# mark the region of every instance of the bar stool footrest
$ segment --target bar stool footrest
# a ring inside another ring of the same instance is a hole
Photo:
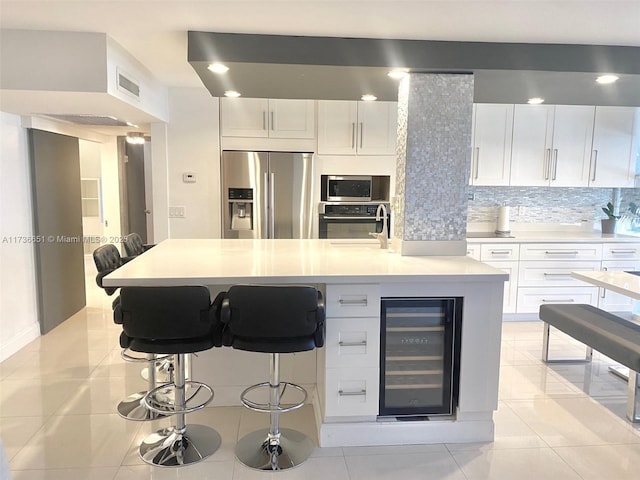
[[[240,395],[240,399],[244,406],[251,410],[266,413],[283,413],[292,411],[302,407],[305,403],[308,395],[306,390],[299,385],[288,382],[280,382],[281,391],[280,396],[282,397],[288,387],[290,387],[304,394],[302,400],[294,404],[287,404],[286,406],[255,402],[247,398],[247,394],[255,390],[263,388],[272,388],[270,382],[263,382],[251,386],[245,389]]]
[[[143,401],[144,398],[148,392],[142,391],[131,395],[117,405],[117,413],[123,418],[134,421],[149,421],[164,418],[169,415],[174,414],[166,411],[165,412],[153,411],[146,407]]]
[[[212,389],[209,385],[200,382],[192,381],[185,381],[185,392],[188,388],[194,391],[186,398],[184,408],[178,409],[174,402],[176,397],[175,392],[175,383],[169,383],[163,384],[147,392],[143,399],[144,406],[152,411],[166,415],[185,414],[193,412],[201,409],[208,405],[214,398],[214,393]],[[198,395],[201,390],[205,390],[206,398],[193,406],[188,406],[188,402]],[[169,394],[164,396],[169,397],[164,401],[160,400],[157,394],[162,391],[167,392],[173,392],[173,395]]]

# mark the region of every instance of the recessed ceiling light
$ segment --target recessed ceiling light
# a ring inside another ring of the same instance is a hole
[[[228,90],[224,92],[224,95],[227,97],[239,97],[242,95],[238,92],[233,90]]]
[[[137,145],[143,145],[145,142],[144,133],[142,132],[128,132],[126,136],[126,142],[130,144]]]
[[[221,63],[213,63],[208,66],[208,68],[211,72],[219,74],[223,74],[226,73],[229,69],[227,66]]]
[[[409,70],[407,69],[396,69],[389,71],[387,75],[392,78],[395,79],[401,79],[405,77],[409,74]]]
[[[360,98],[364,101],[373,101],[377,100],[377,97],[375,95],[369,94],[365,94]]]
[[[615,82],[620,78],[616,75],[610,74],[605,74],[607,75],[603,75],[596,78],[596,82],[600,84],[610,84]]]
[[[538,104],[542,104],[544,101],[544,99],[539,97],[534,97],[529,99],[528,100],[528,104],[536,105]]]

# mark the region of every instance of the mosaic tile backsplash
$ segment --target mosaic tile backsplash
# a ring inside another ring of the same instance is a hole
[[[399,119],[397,177],[396,194],[399,200],[396,210],[396,235],[406,241],[441,241],[462,240],[466,238],[468,183],[470,164],[471,125],[474,84],[473,75],[449,74],[412,74],[402,82],[399,92]]]
[[[468,202],[468,222],[487,223],[488,229],[493,229],[496,221],[498,205],[507,205],[511,207],[510,212],[511,228],[516,223],[567,223],[571,224],[584,222],[593,223],[607,217],[600,208],[612,201],[620,214],[628,213],[629,203],[634,202],[640,206],[640,189],[636,188],[613,189],[609,188],[561,188],[539,187],[480,187],[470,186],[469,192],[474,198]]]

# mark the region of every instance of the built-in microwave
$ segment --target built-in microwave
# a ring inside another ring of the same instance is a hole
[[[344,175],[340,176],[332,175],[326,176],[326,201],[333,202],[367,202],[372,200],[373,181],[372,176],[362,176]]]

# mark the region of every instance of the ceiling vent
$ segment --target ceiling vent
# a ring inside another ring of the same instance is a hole
[[[137,99],[141,98],[140,97],[140,87],[138,83],[134,80],[127,74],[120,69],[117,69],[117,88],[121,91],[133,96]]]
[[[43,114],[41,115],[58,120],[75,124],[90,126],[110,126],[114,127],[127,126],[131,125],[113,116],[111,116],[84,114]]]

